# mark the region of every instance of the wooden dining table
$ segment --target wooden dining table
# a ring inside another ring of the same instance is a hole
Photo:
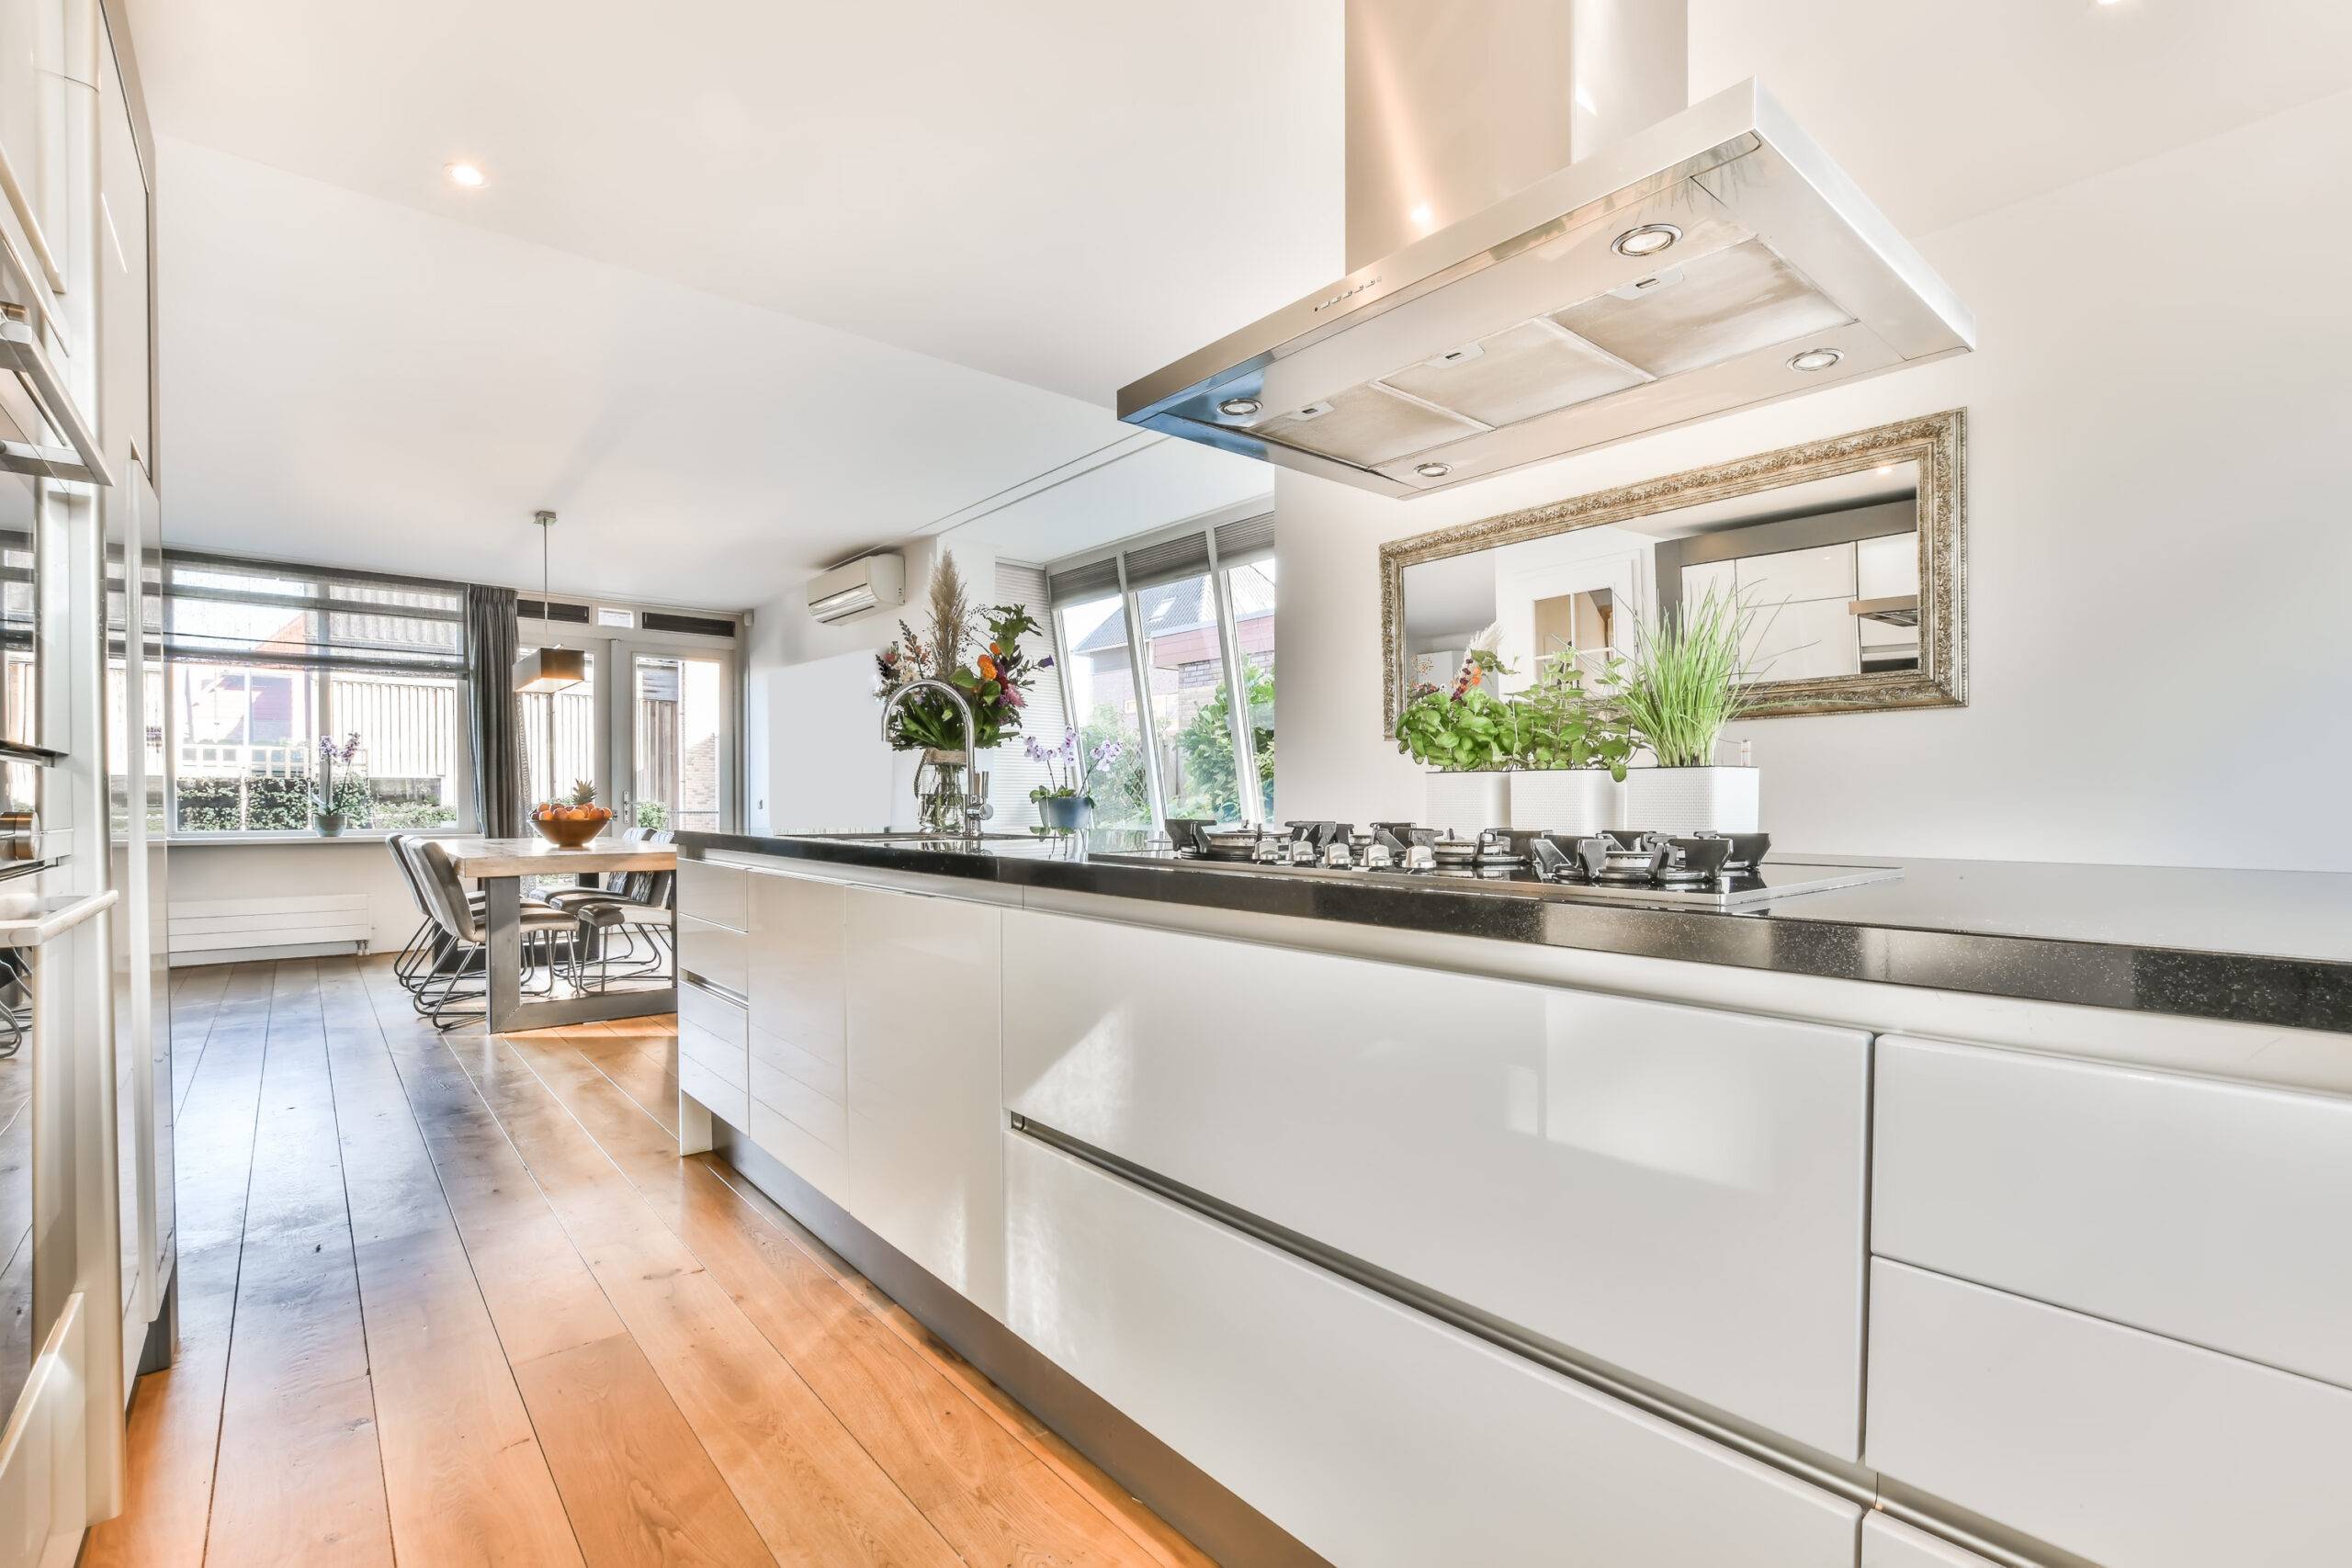
[[[478,883],[485,895],[486,966],[488,1024],[492,1032],[508,1032],[611,1019],[670,1013],[676,1010],[674,970],[668,985],[526,999],[522,990],[522,884],[524,877],[675,870],[677,851],[669,845],[630,843],[607,836],[579,849],[564,849],[536,836],[529,838],[455,838],[437,840],[451,856],[459,876]]]

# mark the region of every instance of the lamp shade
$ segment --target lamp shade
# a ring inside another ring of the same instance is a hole
[[[516,660],[513,670],[513,688],[518,694],[556,692],[586,680],[586,656],[584,650],[550,646],[533,650]]]

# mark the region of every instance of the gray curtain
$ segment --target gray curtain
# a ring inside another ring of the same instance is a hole
[[[523,760],[521,755],[519,703],[512,684],[518,647],[515,591],[470,583],[466,588],[468,680],[473,743],[475,797],[480,806],[482,831],[490,837],[515,837],[522,832]]]

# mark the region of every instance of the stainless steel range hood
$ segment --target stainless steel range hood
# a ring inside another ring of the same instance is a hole
[[[1753,80],[1625,135],[1121,390],[1123,421],[1397,497],[1429,493],[1519,467],[1972,348],[1974,319],[1870,202]],[[1581,49],[1595,0],[1579,0],[1574,33]],[[1650,78],[1683,70],[1678,27],[1669,59]],[[1350,6],[1351,51],[1356,50],[1357,6]],[[1351,233],[1360,197],[1351,171]],[[1570,87],[1581,109],[1591,98],[1581,83]]]

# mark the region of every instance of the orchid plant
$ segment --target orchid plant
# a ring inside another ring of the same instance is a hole
[[[1048,746],[1036,738],[1027,738],[1023,750],[1029,761],[1046,766],[1049,783],[1036,786],[1029,794],[1033,802],[1058,798],[1083,798],[1091,807],[1091,784],[1095,773],[1116,761],[1124,753],[1124,744],[1116,739],[1106,739],[1089,750],[1081,752],[1078,730],[1069,729],[1058,746]]]
[[[351,731],[340,744],[331,736],[322,736],[318,739],[319,765],[314,776],[311,794],[314,811],[324,816],[346,812],[367,798],[362,769],[358,760],[365,747],[360,734]]]

